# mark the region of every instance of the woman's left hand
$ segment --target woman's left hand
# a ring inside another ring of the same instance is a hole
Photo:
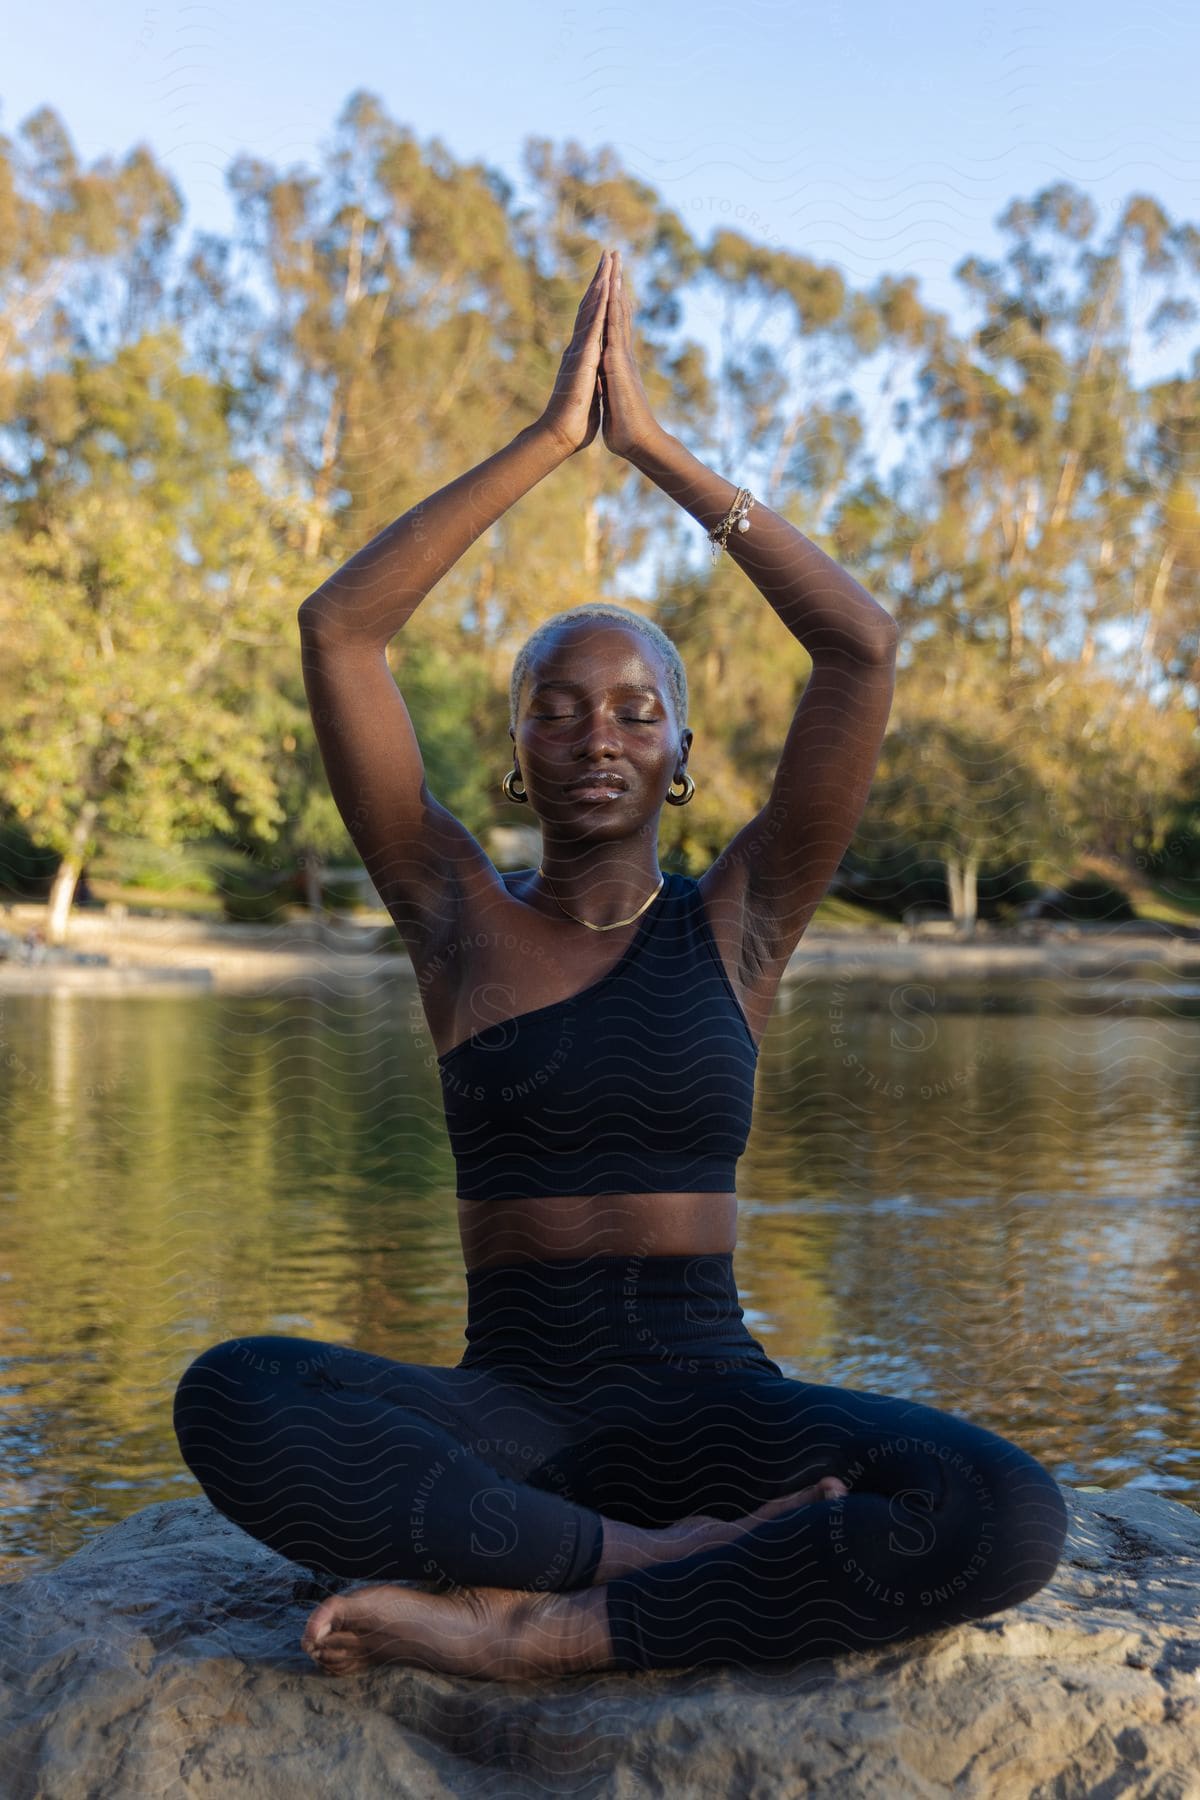
[[[603,403],[603,436],[607,449],[631,461],[639,450],[649,447],[662,431],[650,408],[634,358],[632,315],[627,293],[623,285],[621,254],[616,250],[610,275],[607,311],[599,373]]]

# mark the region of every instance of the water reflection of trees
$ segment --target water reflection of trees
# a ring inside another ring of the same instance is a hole
[[[435,1081],[414,1046],[396,983],[375,994],[176,999],[8,998],[2,1019],[11,1076],[0,1099],[6,1166],[0,1259],[5,1275],[0,1335],[8,1400],[3,1489],[11,1573],[29,1572],[23,1557],[66,1554],[102,1523],[192,1488],[169,1425],[174,1381],[193,1354],[222,1337],[275,1330],[356,1344],[402,1360],[454,1363],[461,1353],[465,1297],[449,1154]],[[830,1035],[827,985],[773,1018],[760,1063],[754,1130],[740,1169],[739,1285],[767,1350],[798,1377],[918,1397],[1017,1436],[1066,1478],[1120,1484],[1133,1477],[1200,1502],[1198,1215],[1194,1196],[1200,1032],[1166,1021],[926,1012],[843,1009],[840,1032],[865,1069],[905,1076],[903,1098],[855,1079]]]

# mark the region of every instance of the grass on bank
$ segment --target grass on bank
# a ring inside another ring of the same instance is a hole
[[[129,918],[177,917],[217,923],[229,918],[270,919],[274,896],[262,895],[262,872],[250,861],[223,847],[188,846],[165,849],[130,839],[100,855],[88,870],[88,883],[95,905],[123,905]],[[1200,924],[1200,881],[1182,875],[1157,881],[1141,870],[1108,857],[1081,856],[1073,879],[1125,897],[1133,916],[1170,927]],[[889,937],[905,929],[900,921],[842,892],[824,897],[813,918],[817,933],[870,933]],[[365,926],[387,925],[391,920],[383,907],[362,903],[363,870],[331,866],[324,871],[323,888],[328,913]],[[276,877],[290,891],[274,911],[274,923],[298,923],[310,917],[297,877]],[[0,903],[30,905],[32,891],[25,879],[12,888],[0,873]],[[35,872],[18,858],[12,867],[27,878]],[[1037,891],[1036,881],[1023,883],[1025,895]],[[48,880],[49,866],[38,872]],[[1061,886],[1072,878],[1058,877]]]
[[[183,889],[149,891],[144,888],[94,880],[90,885],[96,902],[125,905],[129,918],[163,916],[223,922],[226,914],[220,896]],[[811,925],[816,932],[897,934],[905,928],[897,920],[842,897],[826,897],[818,906]],[[1188,896],[1147,885],[1131,898],[1138,918],[1174,926],[1186,926],[1200,924],[1200,895]],[[383,908],[356,907],[336,910],[339,917],[367,926],[388,924],[389,916]],[[284,922],[300,922],[308,917],[308,907],[290,902],[281,909]]]
[[[130,918],[164,916],[224,923],[225,909],[220,895],[186,888],[150,890],[142,886],[125,886],[118,882],[90,879],[89,884],[94,901],[103,905],[124,905]],[[835,931],[900,931],[898,922],[851,901],[830,897],[820,902],[812,922],[817,929]],[[339,917],[365,925],[382,925],[390,922],[387,910],[363,906],[336,910]],[[307,906],[290,902],[280,909],[285,922],[298,922],[308,918]],[[12,896],[0,896],[12,904],[31,905],[30,901]]]

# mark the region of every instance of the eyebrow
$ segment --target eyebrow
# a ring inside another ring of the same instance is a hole
[[[537,684],[531,691],[531,698],[536,698],[539,694],[556,689],[573,692],[583,691],[580,684],[564,681],[545,681]],[[655,688],[630,684],[615,684],[611,691],[644,694],[656,699],[661,697]]]

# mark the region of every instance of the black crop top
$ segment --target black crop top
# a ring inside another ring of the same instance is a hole
[[[577,994],[486,1027],[438,1058],[447,1129],[457,1168],[457,1197],[478,1200],[641,1192],[734,1192],[736,1163],[746,1148],[752,1113],[758,1050],[706,919],[697,878],[664,871],[664,883],[626,950],[607,974]]]

